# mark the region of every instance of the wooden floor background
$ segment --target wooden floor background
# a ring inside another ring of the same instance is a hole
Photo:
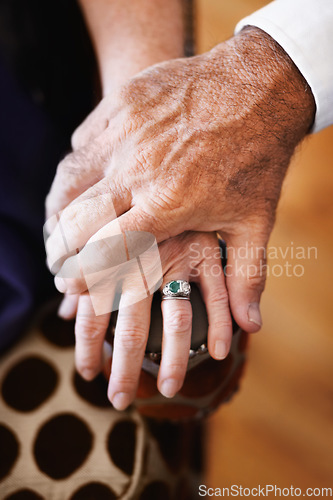
[[[332,262],[333,236],[333,126],[307,139],[295,156],[285,183],[278,213],[278,220],[269,246],[281,247],[283,252],[292,247],[317,247],[317,258],[306,259],[286,258],[292,266],[302,265],[305,273],[300,277],[269,277],[262,301],[264,327],[260,333],[251,337],[247,370],[239,393],[231,403],[221,408],[208,422],[208,438],[206,443],[207,469],[206,483],[212,487],[225,487],[233,484],[254,487],[258,485],[271,484],[281,487],[333,487],[333,281]],[[268,2],[260,0],[197,0],[197,48],[200,53],[232,35],[233,29],[238,20]],[[270,261],[270,265],[286,265],[281,257]],[[300,266],[294,270],[301,273]]]

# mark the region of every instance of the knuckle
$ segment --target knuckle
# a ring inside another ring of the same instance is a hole
[[[141,151],[137,152],[135,155],[135,169],[137,174],[143,175],[144,173],[147,169],[147,165],[149,165],[150,160],[149,156],[145,150],[141,149]]]
[[[168,377],[173,378],[180,380],[184,378],[185,373],[186,369],[186,363],[183,362],[185,361],[178,360],[180,361],[174,360],[171,362],[166,364],[164,368],[166,373],[168,374]]]
[[[80,204],[78,207],[74,205],[66,208],[62,213],[60,219],[62,236],[66,240],[70,247],[71,247],[70,243],[71,241],[75,242],[78,237],[83,233],[87,232],[87,225],[89,222],[89,212],[83,204]]]
[[[169,239],[170,235],[170,221],[166,215],[157,207],[152,206],[150,199],[147,203],[148,206],[144,206],[145,201],[140,197],[138,206],[135,211],[135,215],[131,220],[131,231],[145,231],[149,232],[154,235],[159,235],[159,239],[164,240]]]
[[[228,316],[214,320],[209,326],[218,332],[219,331],[223,331],[226,329],[230,329],[231,332],[232,327],[232,323],[230,315],[228,315]]]
[[[75,328],[75,333],[76,337],[79,337],[80,341],[87,345],[95,345],[99,343],[100,339],[101,332],[100,328],[96,324],[93,319],[89,319],[85,318],[81,320],[79,315],[77,317]]]
[[[173,216],[172,212],[176,213],[179,212],[184,212],[185,208],[184,203],[184,193],[182,183],[174,179],[164,186],[163,191],[159,191],[152,201],[152,203],[165,210],[165,209],[169,211],[169,216]]]
[[[223,286],[216,286],[211,289],[209,296],[209,301],[212,306],[226,306],[229,304],[229,300],[228,293],[225,287]]]
[[[138,376],[135,374],[126,373],[120,374],[112,373],[112,384],[114,388],[115,388],[117,392],[123,390],[126,392],[130,392],[137,384],[138,380]]]
[[[259,266],[253,265],[252,264],[251,269],[248,269],[247,276],[247,285],[250,289],[255,290],[263,290],[265,285],[266,277],[266,270]]]
[[[176,310],[173,314],[168,317],[166,321],[166,329],[169,334],[176,333],[177,335],[182,334],[187,334],[191,326],[192,320],[192,314],[190,311],[180,310]]]
[[[129,109],[127,112],[126,120],[125,118],[122,125],[122,134],[120,134],[120,139],[123,140],[130,136],[139,128],[143,125],[142,121],[140,125],[140,121],[137,116],[134,120],[134,118],[131,113]]]
[[[156,227],[158,227],[159,219],[159,214],[154,212],[152,213],[146,209],[140,208],[136,213],[134,228],[138,229],[141,227],[145,227],[145,224],[148,224],[150,228],[151,233],[155,234]]]
[[[128,352],[135,352],[144,350],[146,343],[146,336],[144,330],[140,326],[136,325],[126,326],[121,327],[120,339],[119,339],[123,347]]]

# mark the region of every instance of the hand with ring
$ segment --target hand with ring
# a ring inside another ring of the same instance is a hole
[[[208,333],[208,348],[212,357],[218,360],[226,357],[230,348],[232,333],[232,324],[227,291],[220,256],[220,249],[216,233],[185,232],[160,244],[159,248],[163,271],[163,282],[160,288],[162,295],[163,334],[162,345],[162,354],[157,383],[159,391],[166,397],[173,397],[182,387],[186,372],[191,341],[192,313],[189,282],[195,282],[199,287],[207,310],[209,326]],[[125,409],[135,397],[149,332],[152,296],[128,306],[121,298],[115,331],[111,372],[108,390],[108,397],[115,407],[120,410]],[[74,296],[66,295],[62,309],[72,309],[72,315],[76,315],[76,366],[81,375],[88,380],[94,378],[102,368],[102,351],[105,335],[110,319],[110,314],[96,316],[88,293],[83,293],[78,297],[77,312]]]

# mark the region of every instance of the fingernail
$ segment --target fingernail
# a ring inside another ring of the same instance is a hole
[[[117,393],[113,396],[112,401],[113,406],[118,410],[123,410],[127,408],[127,407],[130,403],[130,398],[129,394],[122,392],[118,393]]]
[[[258,303],[250,303],[248,307],[248,320],[253,323],[260,327],[262,326],[262,320],[259,305]]]
[[[55,277],[54,281],[55,285],[59,292],[64,293],[67,291],[67,287],[66,282],[63,278]]]
[[[228,352],[228,348],[227,343],[221,340],[217,340],[215,344],[214,354],[217,359],[223,359],[227,356]]]
[[[178,382],[174,379],[167,379],[162,383],[160,391],[162,395],[168,398],[170,398],[174,397],[178,390],[178,386],[179,386]]]

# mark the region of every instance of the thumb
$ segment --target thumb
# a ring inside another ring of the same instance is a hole
[[[231,310],[234,318],[238,325],[245,331],[251,333],[257,332],[262,327],[262,321],[259,303],[265,285],[267,268],[266,263],[266,249],[268,237],[248,234],[247,236],[243,234],[227,238],[227,264],[225,268],[225,272]]]

